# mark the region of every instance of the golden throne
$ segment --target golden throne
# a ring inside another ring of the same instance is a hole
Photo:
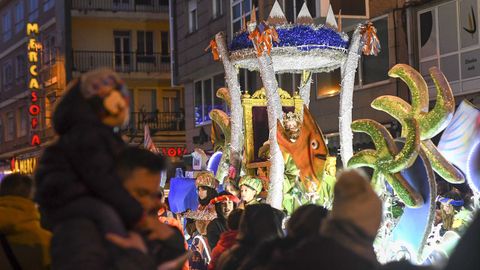
[[[264,88],[261,88],[252,95],[245,93],[242,97],[242,103],[244,115],[244,122],[245,138],[244,142],[245,146],[245,162],[249,174],[255,174],[255,169],[261,167],[267,167],[269,161],[259,158],[258,154],[259,150],[268,139],[269,135],[267,105],[266,93]],[[280,100],[282,106],[283,112],[287,113],[292,111],[300,114],[303,107],[303,101],[299,95],[296,92],[293,97],[287,92],[279,87],[278,89]]]

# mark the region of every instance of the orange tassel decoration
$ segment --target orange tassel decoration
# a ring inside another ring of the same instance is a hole
[[[252,41],[257,52],[257,56],[261,56],[263,51],[262,40],[262,36],[259,31],[257,27],[254,31],[249,34],[249,39],[252,40]]]
[[[373,55],[377,56],[381,49],[380,42],[377,35],[377,31],[376,29],[371,22],[369,22],[363,26],[361,31],[362,37],[363,46],[362,49],[364,55]]]
[[[210,48],[213,56],[213,58],[216,62],[217,61],[220,59],[218,51],[217,44],[215,40],[211,40],[208,47],[205,50],[206,53]]]
[[[268,54],[269,55],[270,55],[273,44],[273,40],[274,41],[278,43],[279,42],[278,35],[277,31],[272,27],[268,27],[262,34],[262,44],[263,50],[266,50]]]
[[[274,41],[279,42],[278,34],[275,28],[267,26],[261,34],[258,28],[258,27],[252,32],[249,34],[249,38],[254,44],[258,56],[261,56],[265,50],[269,55],[270,55],[273,44]]]

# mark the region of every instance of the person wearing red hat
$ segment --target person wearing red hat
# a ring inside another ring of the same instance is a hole
[[[227,230],[227,219],[230,214],[237,206],[240,201],[237,197],[227,192],[221,192],[217,197],[211,200],[210,204],[214,204],[217,215],[217,217],[209,223],[207,227],[207,237],[209,245],[212,250],[217,244],[221,234]]]

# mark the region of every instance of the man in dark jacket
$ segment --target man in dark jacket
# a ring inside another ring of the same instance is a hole
[[[181,267],[186,258],[181,256],[185,251],[181,232],[159,222],[156,216],[158,201],[158,189],[161,171],[166,167],[162,158],[146,150],[135,148],[127,148],[119,154],[116,170],[125,188],[141,205],[144,211],[150,214],[145,220],[145,228],[138,228],[130,232],[129,236],[122,236],[110,233],[104,236],[95,223],[88,219],[83,217],[68,220],[55,228],[52,244],[53,269],[113,269],[120,270],[137,269],[141,270],[148,269],[155,269],[159,265],[173,260],[174,269]]]

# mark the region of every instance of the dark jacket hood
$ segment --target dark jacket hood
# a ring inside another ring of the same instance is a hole
[[[79,124],[87,124],[106,126],[101,121],[98,115],[94,112],[93,108],[83,96],[80,91],[80,80],[76,79],[67,86],[66,92],[57,105],[53,114],[53,126],[56,132],[60,135],[64,134],[74,127]]]

